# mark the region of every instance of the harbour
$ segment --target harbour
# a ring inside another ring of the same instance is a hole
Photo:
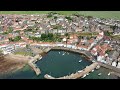
[[[73,73],[80,72],[78,73],[82,72],[79,70],[82,70],[88,66],[92,64],[92,62],[88,60],[87,60],[83,57],[80,55],[79,54],[66,51],[60,51],[62,50],[58,51],[60,50],[56,51],[52,50],[47,53],[49,54],[47,54],[41,59],[36,62],[37,67],[40,69],[40,74],[38,75],[36,75],[35,71],[32,69],[31,68],[29,65],[24,67],[24,68],[20,70],[5,76],[4,77],[0,76],[0,78],[11,79],[46,79],[43,77],[47,74],[48,74],[54,77],[58,78],[64,76],[71,75]],[[77,78],[80,79],[90,79],[94,77],[94,79],[107,79],[118,78],[115,76],[109,75],[108,77],[108,73],[111,72],[107,69],[102,67],[99,68],[101,69],[96,69],[90,72],[89,74],[87,73],[85,77],[81,78]],[[79,60],[81,60],[83,61],[79,63]],[[102,73],[100,76],[97,74]],[[65,53],[64,55],[62,54]]]

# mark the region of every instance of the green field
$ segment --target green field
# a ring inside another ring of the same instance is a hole
[[[26,52],[20,51],[22,52],[16,52],[13,54],[17,55],[21,55],[28,56],[32,56],[32,53],[30,52]]]
[[[54,11],[52,12],[57,12],[61,14],[68,15],[72,14],[77,13],[87,16],[91,16],[103,18],[109,18],[120,19],[120,11]],[[0,11],[0,14],[45,14],[50,12],[52,11]]]

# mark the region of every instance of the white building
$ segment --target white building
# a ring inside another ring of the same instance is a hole
[[[116,62],[112,62],[112,66],[116,67],[117,63]]]

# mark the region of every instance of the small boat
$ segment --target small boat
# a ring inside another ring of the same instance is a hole
[[[100,65],[99,65],[95,68],[98,69],[100,68]]]
[[[98,76],[99,76],[103,73],[99,73]]]
[[[84,74],[82,78],[86,77],[86,74]]]
[[[60,55],[60,52],[59,53]]]
[[[94,72],[94,70],[91,71]]]
[[[89,75],[89,73],[85,74],[88,75]]]
[[[109,71],[108,76],[111,74]]]
[[[64,55],[65,55],[65,53],[61,54]]]
[[[79,72],[79,73],[83,71],[84,70],[81,70],[77,72]]]
[[[79,63],[83,61],[81,60],[79,60]]]

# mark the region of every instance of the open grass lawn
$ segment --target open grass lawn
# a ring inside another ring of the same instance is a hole
[[[68,15],[72,14],[77,13],[87,16],[91,16],[103,18],[109,18],[120,19],[120,11],[52,11],[54,12],[60,13],[61,14]],[[51,12],[51,11],[0,11],[0,14],[45,14]]]
[[[111,35],[111,38],[116,39],[120,39],[120,35]]]
[[[15,52],[14,54],[22,55],[27,56],[32,56],[32,53],[30,52],[26,52],[22,51],[20,52]]]

